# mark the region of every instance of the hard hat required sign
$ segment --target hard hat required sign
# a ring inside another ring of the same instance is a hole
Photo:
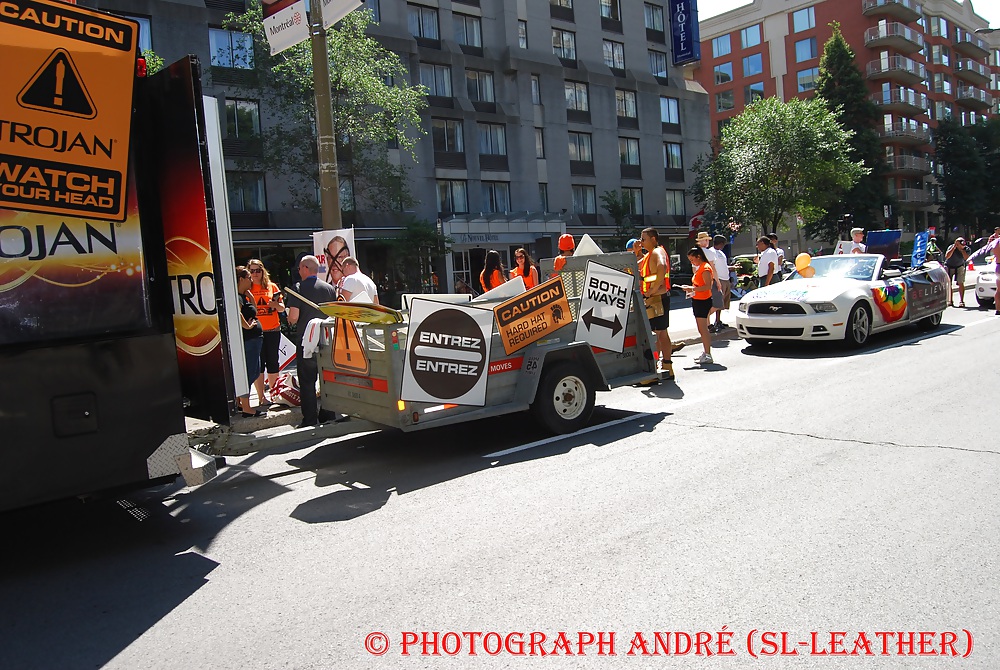
[[[51,0],[0,0],[0,61],[5,65],[0,83],[0,207],[118,221],[126,219],[126,182],[138,26],[136,22]]]

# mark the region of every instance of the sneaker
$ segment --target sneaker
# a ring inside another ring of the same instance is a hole
[[[694,363],[701,365],[715,363],[711,355],[706,353],[704,353],[696,359]]]
[[[683,341],[676,344],[672,344],[672,351],[671,353],[677,352],[684,348],[687,344]]]
[[[720,332],[723,330],[730,328],[731,327],[727,324],[720,322],[716,324],[716,332]]]

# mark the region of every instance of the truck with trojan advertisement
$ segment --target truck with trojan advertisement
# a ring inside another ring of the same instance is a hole
[[[412,431],[529,409],[547,430],[562,434],[580,429],[591,419],[597,391],[656,379],[649,324],[635,280],[638,270],[633,254],[579,253],[549,280],[527,291],[519,278],[473,300],[469,295],[406,295],[402,311],[371,304],[337,303],[316,306],[329,318],[319,324],[319,391],[321,406],[341,419],[315,427],[266,426],[238,417],[234,398],[249,393],[239,315],[217,100],[201,95],[199,61],[191,55],[148,77],[137,51],[138,25],[132,20],[54,0],[4,0],[0,18],[0,53],[5,64],[0,93],[0,365],[6,373],[0,403],[0,512],[64,498],[83,497],[183,479],[192,486],[212,479],[221,456],[374,429]],[[551,276],[551,260],[542,262],[543,276]]]

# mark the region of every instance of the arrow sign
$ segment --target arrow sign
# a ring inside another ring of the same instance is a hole
[[[613,322],[593,315],[593,307],[583,315],[582,319],[588,330],[593,326],[600,326],[610,329],[613,337],[619,333],[624,327],[616,313]]]
[[[633,275],[613,269],[592,260],[588,262],[579,311],[580,317],[577,322],[576,339],[585,341],[595,347],[619,353],[623,353],[629,311],[635,279]]]

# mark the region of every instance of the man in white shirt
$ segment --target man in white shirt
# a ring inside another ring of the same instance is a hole
[[[715,323],[708,328],[712,331],[720,332],[730,326],[722,322],[722,313],[730,308],[731,300],[731,289],[730,272],[735,269],[735,265],[730,265],[724,249],[728,241],[725,236],[717,234],[713,239],[713,246],[717,256],[713,263],[721,286],[722,298],[722,308],[717,311]]]
[[[861,253],[866,253],[866,245],[862,243],[864,236],[864,228],[854,228],[851,230],[852,240],[850,253],[854,254]]]
[[[778,261],[776,274],[779,281],[783,278],[785,258],[785,250],[778,245],[778,237],[776,233],[770,233],[768,236],[778,257]]]
[[[725,267],[726,263],[725,254],[721,252],[716,251],[711,244],[712,238],[709,233],[703,231],[698,233],[696,238],[696,242],[703,250],[713,270],[712,299],[712,308],[709,313],[709,317],[723,308],[724,302],[721,280],[721,276],[718,269],[720,266],[719,256],[721,256],[721,265]],[[714,327],[709,327],[710,332],[714,332]],[[726,270],[726,275],[728,278],[728,270]]]
[[[372,279],[360,271],[358,260],[353,257],[347,257],[342,262],[343,273],[345,275],[341,285],[341,294],[345,301],[351,301],[353,296],[361,294],[363,292],[368,294],[373,304],[380,304],[378,298],[377,287]]]

